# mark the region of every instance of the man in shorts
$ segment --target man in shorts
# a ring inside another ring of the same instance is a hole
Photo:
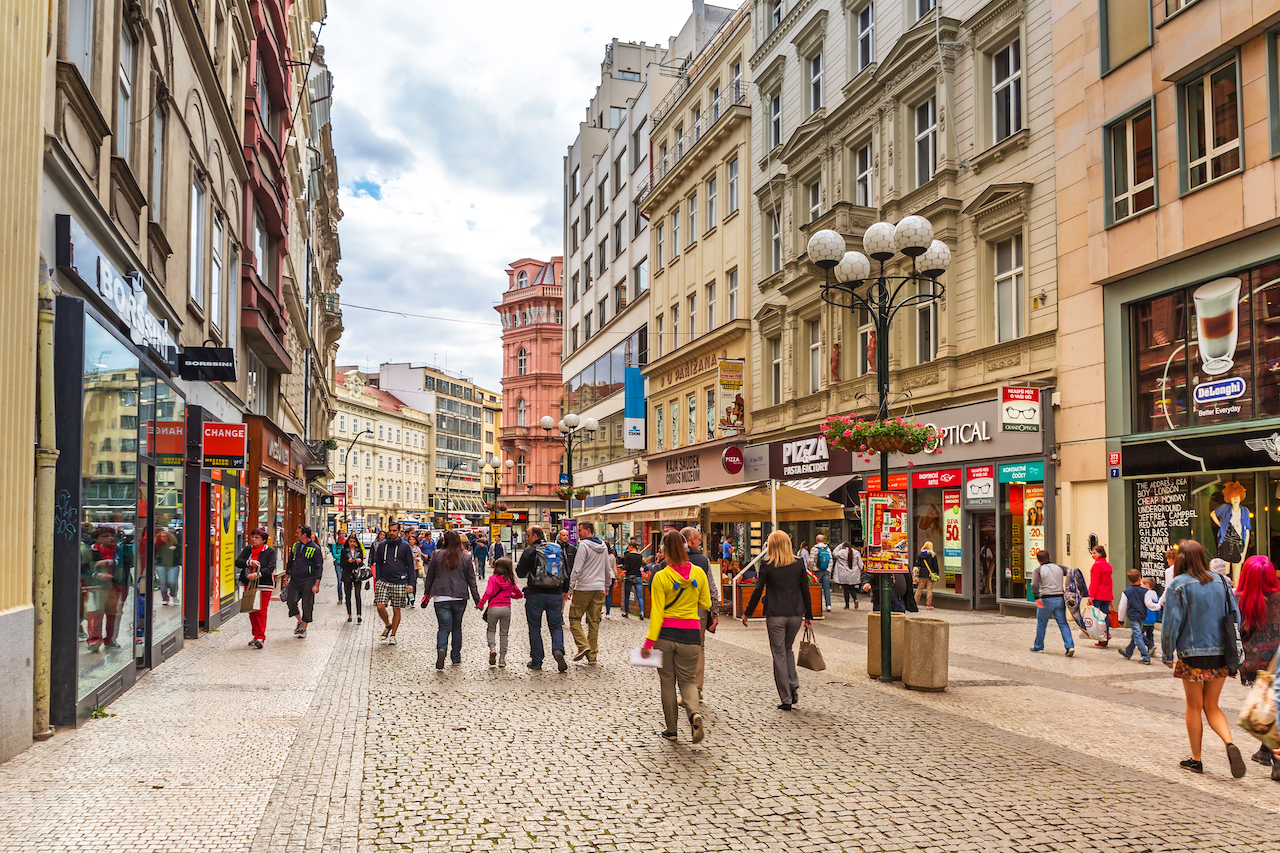
[[[374,604],[385,626],[381,637],[391,645],[396,645],[396,633],[401,620],[402,608],[413,608],[413,590],[416,583],[416,569],[412,550],[408,542],[400,537],[400,526],[394,522],[388,528],[386,540],[374,546],[375,584]],[[392,607],[393,615],[388,614],[387,607]]]

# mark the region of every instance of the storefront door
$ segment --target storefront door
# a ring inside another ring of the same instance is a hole
[[[995,512],[974,512],[970,514],[972,538],[970,551],[977,594],[975,604],[975,609],[995,609],[997,605],[996,600],[996,547],[997,541]]]
[[[134,535],[136,547],[135,596],[134,650],[137,664],[145,669],[152,666],[151,647],[153,636],[152,618],[154,605],[152,592],[155,588],[155,577],[153,571],[153,537],[152,520],[149,510],[154,504],[154,467],[141,459],[138,466],[137,491],[138,507]]]

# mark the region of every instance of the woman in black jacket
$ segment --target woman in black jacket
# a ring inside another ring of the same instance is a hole
[[[778,710],[790,711],[797,700],[799,684],[793,647],[801,626],[812,628],[812,605],[807,571],[803,563],[795,554],[789,537],[784,531],[774,531],[767,539],[766,552],[752,596],[742,618],[744,626],[749,626],[748,615],[753,613],[761,597],[765,593],[764,610],[772,658],[775,682],[781,701]]]
[[[350,534],[340,553],[340,581],[342,585],[348,615],[347,622],[352,622],[352,601],[355,600],[356,623],[362,622],[362,588],[363,582],[360,578],[360,571],[364,564],[364,552],[356,534]]]
[[[277,559],[276,551],[268,545],[268,535],[265,528],[260,527],[249,533],[249,542],[236,558],[235,565],[240,568],[239,582],[247,588],[251,582],[255,584],[258,601],[249,614],[253,638],[248,644],[258,649],[264,647],[267,612],[274,590],[274,576]]]

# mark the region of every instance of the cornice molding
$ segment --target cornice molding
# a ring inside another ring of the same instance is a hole
[[[786,36],[814,4],[815,0],[801,0],[798,4],[786,15],[780,23],[762,42],[760,46],[752,55],[749,64],[753,72],[767,56],[775,50]]]

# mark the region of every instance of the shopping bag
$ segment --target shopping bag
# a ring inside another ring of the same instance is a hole
[[[252,579],[244,588],[239,606],[239,612],[246,613],[254,611],[257,607],[258,601],[258,582]]]
[[[1093,605],[1080,607],[1079,626],[1093,641],[1098,642],[1106,640],[1106,617],[1100,609]]]
[[[1274,656],[1270,670],[1259,672],[1242,708],[1237,722],[1239,726],[1272,750],[1280,750],[1280,729],[1277,725],[1277,706],[1276,661],[1280,657],[1279,653]]]
[[[801,641],[797,662],[798,666],[814,671],[822,671],[826,669],[825,662],[817,645],[811,628],[805,628]]]

